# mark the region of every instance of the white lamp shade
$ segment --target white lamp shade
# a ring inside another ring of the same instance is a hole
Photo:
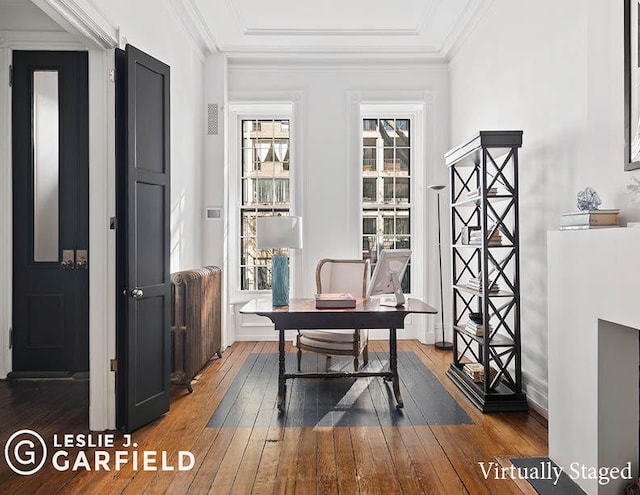
[[[256,233],[258,249],[268,249],[272,248],[279,249],[302,249],[302,218],[294,216],[267,216],[265,217],[257,217]]]

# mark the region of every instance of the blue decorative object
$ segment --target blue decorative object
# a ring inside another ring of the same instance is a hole
[[[583,191],[579,191],[577,195],[577,205],[578,209],[582,211],[597,210],[600,204],[601,204],[601,200],[597,192],[591,187],[587,186]]]
[[[281,255],[272,255],[272,305],[276,307],[284,306],[288,306],[289,302],[289,276],[288,257]]]

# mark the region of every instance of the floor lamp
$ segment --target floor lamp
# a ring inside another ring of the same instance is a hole
[[[453,350],[453,343],[445,341],[444,328],[444,310],[443,287],[442,261],[441,244],[441,224],[440,201],[440,191],[445,188],[445,185],[431,185],[427,187],[437,192],[437,212],[438,234],[438,245],[439,267],[440,297],[441,308],[440,310],[441,322],[442,340],[434,342],[435,348],[442,350]]]

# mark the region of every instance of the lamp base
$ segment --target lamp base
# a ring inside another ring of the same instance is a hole
[[[289,276],[288,257],[281,255],[272,255],[272,305],[275,307],[281,307],[289,305]]]
[[[443,350],[452,350],[453,348],[453,344],[449,342],[443,341],[439,341],[434,343],[434,345],[436,349]]]

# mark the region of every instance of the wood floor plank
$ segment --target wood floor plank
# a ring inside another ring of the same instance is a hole
[[[355,457],[351,435],[349,428],[333,428],[333,437],[335,449],[336,471],[338,488],[338,492],[342,494],[353,494],[360,493],[358,482],[358,478],[359,474],[356,468]]]
[[[263,450],[266,440],[268,428],[254,427],[251,432],[249,439],[242,458],[240,462],[234,482],[229,493],[241,495],[250,493],[254,484]]]
[[[316,435],[317,443],[317,456],[316,461],[317,465],[316,484],[316,493],[325,495],[334,494],[338,492],[337,478],[336,457],[333,433],[333,428],[327,427],[316,427],[314,430]]]

